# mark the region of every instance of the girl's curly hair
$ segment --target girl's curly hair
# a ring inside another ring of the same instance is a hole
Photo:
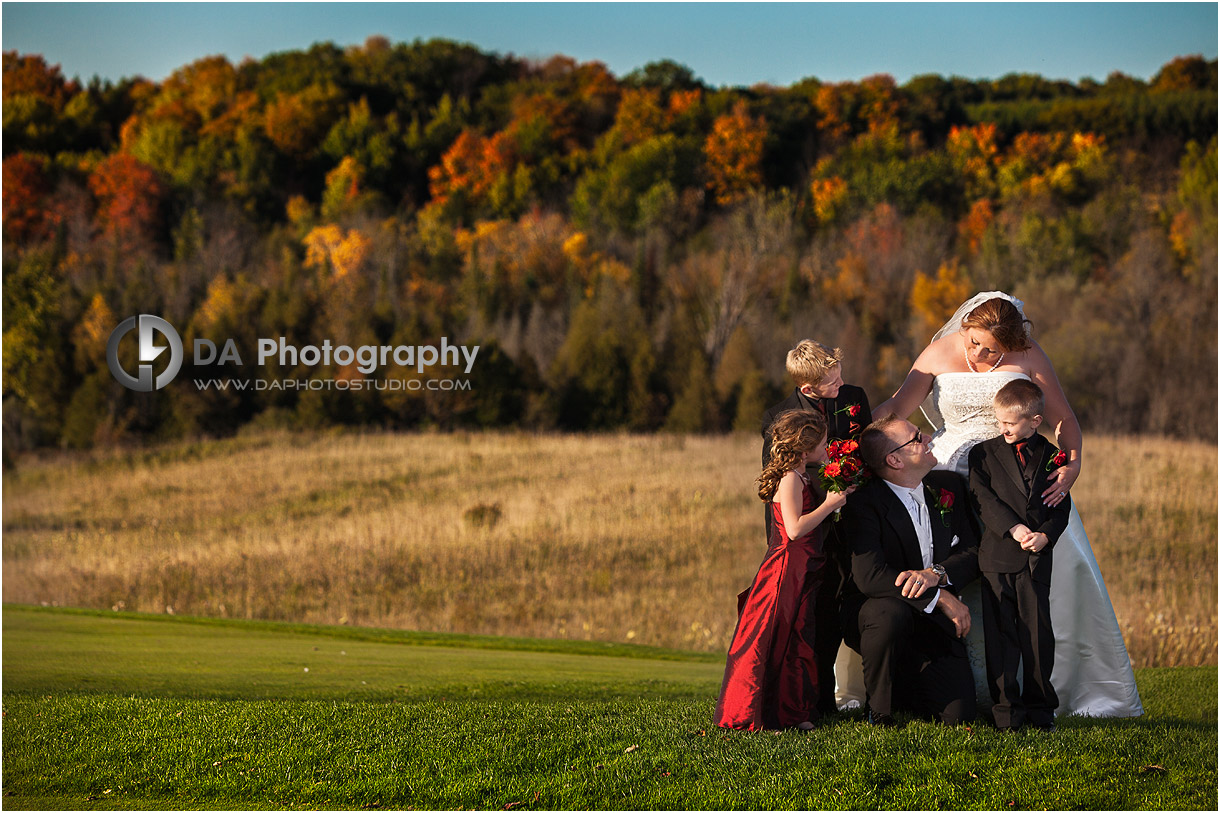
[[[771,427],[771,456],[758,479],[760,499],[764,501],[772,500],[784,475],[798,467],[806,454],[826,440],[827,420],[819,411],[791,410],[782,413]]]

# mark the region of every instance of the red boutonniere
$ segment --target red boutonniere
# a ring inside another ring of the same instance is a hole
[[[1049,472],[1066,464],[1068,459],[1067,455],[1064,451],[1060,450],[1049,460],[1045,468],[1046,471]]]
[[[849,417],[854,418],[859,417],[862,412],[862,406],[858,403],[852,403],[834,412],[835,415],[846,413]],[[849,424],[849,434],[854,435],[859,434],[862,429],[862,425],[858,422],[852,420]]]
[[[853,440],[833,441],[827,445],[828,460],[820,467],[819,472],[821,485],[826,491],[841,492],[865,482],[871,476],[858,455],[859,443]],[[833,519],[837,522],[840,518],[840,509],[835,512]]]
[[[947,528],[951,527],[948,515],[953,509],[955,502],[955,495],[947,489],[941,488],[938,495],[932,494],[931,489],[928,488],[929,495],[934,497],[943,525]]]

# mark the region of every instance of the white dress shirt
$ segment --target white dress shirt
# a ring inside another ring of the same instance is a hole
[[[932,531],[928,509],[924,497],[922,484],[914,489],[906,488],[889,481],[884,481],[897,497],[906,509],[911,518],[920,547],[924,570],[930,568],[933,563],[933,548]],[[940,590],[938,587],[934,596],[923,612],[930,613],[936,608],[940,595]]]

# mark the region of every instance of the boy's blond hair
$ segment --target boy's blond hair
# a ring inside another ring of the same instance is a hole
[[[815,386],[836,366],[840,363],[842,352],[838,347],[832,350],[817,342],[806,339],[800,342],[787,354],[786,367],[788,373],[799,388],[806,385]]]
[[[995,395],[993,405],[996,410],[1015,410],[1022,418],[1029,419],[1044,414],[1045,400],[1043,392],[1038,385],[1026,379],[1019,378],[1011,381],[1003,386]]]

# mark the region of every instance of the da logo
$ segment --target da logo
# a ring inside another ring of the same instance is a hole
[[[107,345],[107,363],[114,378],[128,388],[138,392],[150,392],[163,387],[172,381],[180,370],[183,362],[183,348],[179,333],[165,320],[153,315],[143,314],[124,319],[110,335]],[[138,376],[131,376],[121,365],[118,356],[120,341],[132,330],[138,330],[139,352]],[[154,331],[161,333],[168,340],[170,353],[168,366],[154,379],[152,363],[167,347],[154,345]]]

